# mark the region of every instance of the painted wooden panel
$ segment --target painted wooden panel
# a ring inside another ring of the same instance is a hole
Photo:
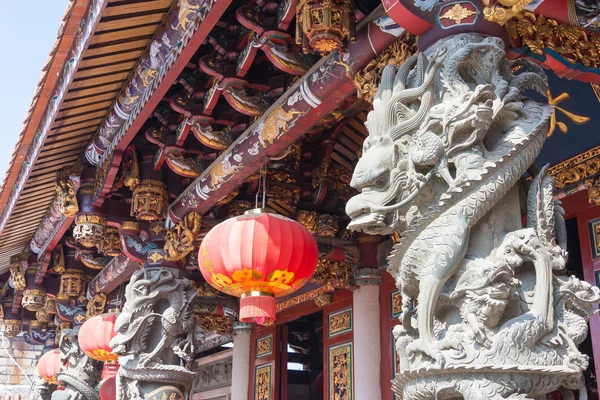
[[[352,308],[348,308],[346,309],[329,314],[328,319],[328,332],[329,338],[340,335],[346,333],[351,332],[353,328],[353,319]]]
[[[267,336],[257,339],[256,344],[256,358],[261,358],[273,354],[273,335],[267,335]]]
[[[273,369],[272,364],[267,364],[263,365],[255,366],[255,368],[254,400],[273,400],[273,393],[272,389],[273,381]]]
[[[389,294],[390,300],[390,319],[394,319],[400,317],[402,313],[402,308],[401,295],[399,290],[395,290]]]
[[[341,344],[328,347],[328,400],[354,400],[353,381],[353,345],[351,341]]]

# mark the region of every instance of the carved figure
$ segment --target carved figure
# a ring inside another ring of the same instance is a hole
[[[176,385],[189,392],[194,378],[194,373],[189,369],[193,361],[192,335],[194,322],[192,313],[193,307],[192,301],[196,294],[188,279],[178,277],[179,271],[165,268],[148,268],[134,273],[126,289],[126,302],[122,312],[116,320],[115,329],[117,334],[110,343],[114,353],[118,354],[121,367],[117,375],[117,398],[125,398],[133,400],[144,399],[146,394],[160,386]],[[180,366],[181,359],[185,362],[185,366]]]
[[[572,277],[569,281],[553,275],[565,269],[564,225],[561,206],[552,199],[554,184],[544,168],[532,185],[528,199],[528,227],[522,228],[517,191],[512,189],[537,156],[545,140],[552,109],[522,96],[526,88],[547,93],[546,77],[540,68],[525,61],[507,61],[502,40],[473,34],[460,34],[442,40],[425,53],[412,56],[399,68],[389,65],[384,69],[381,84],[366,122],[369,133],[350,185],[362,192],[348,201],[346,211],[352,220],[348,228],[372,234],[398,234],[401,238],[387,259],[402,295],[402,324],[395,331],[402,372],[394,379],[394,392],[407,399],[451,399],[461,396],[466,399],[538,399],[560,387],[577,388],[587,363],[575,345],[585,335],[590,303],[600,301],[600,291]],[[525,67],[517,75],[512,69],[519,63]]]

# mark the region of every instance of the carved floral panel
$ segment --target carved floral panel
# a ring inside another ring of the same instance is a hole
[[[396,290],[390,293],[390,315],[391,313],[390,319],[394,319],[399,317],[402,313],[401,306],[402,308],[401,295],[399,290]]]
[[[256,358],[261,358],[272,354],[273,350],[273,335],[270,335],[257,339],[256,346]]]
[[[272,400],[272,365],[270,364],[255,366],[255,389],[254,400]]]
[[[353,327],[352,314],[352,308],[348,308],[337,312],[332,313],[328,316],[329,330],[329,338],[336,336],[352,331]]]
[[[353,387],[353,353],[352,342],[342,344],[328,347],[328,369],[329,373],[328,380],[328,400],[354,400]]]

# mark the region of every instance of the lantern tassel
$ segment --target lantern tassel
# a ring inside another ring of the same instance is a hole
[[[259,295],[257,296],[252,296],[242,297],[240,300],[240,321],[245,322],[254,322],[261,325],[275,321],[276,317],[276,300],[273,296],[265,295]]]

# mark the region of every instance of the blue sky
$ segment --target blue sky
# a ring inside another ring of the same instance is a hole
[[[0,132],[0,186],[3,180],[10,158],[41,74],[41,70],[55,41],[60,22],[68,4],[68,0],[31,0],[27,2],[2,0],[0,4],[0,37],[2,37],[2,60],[0,64],[0,120],[2,124]]]

